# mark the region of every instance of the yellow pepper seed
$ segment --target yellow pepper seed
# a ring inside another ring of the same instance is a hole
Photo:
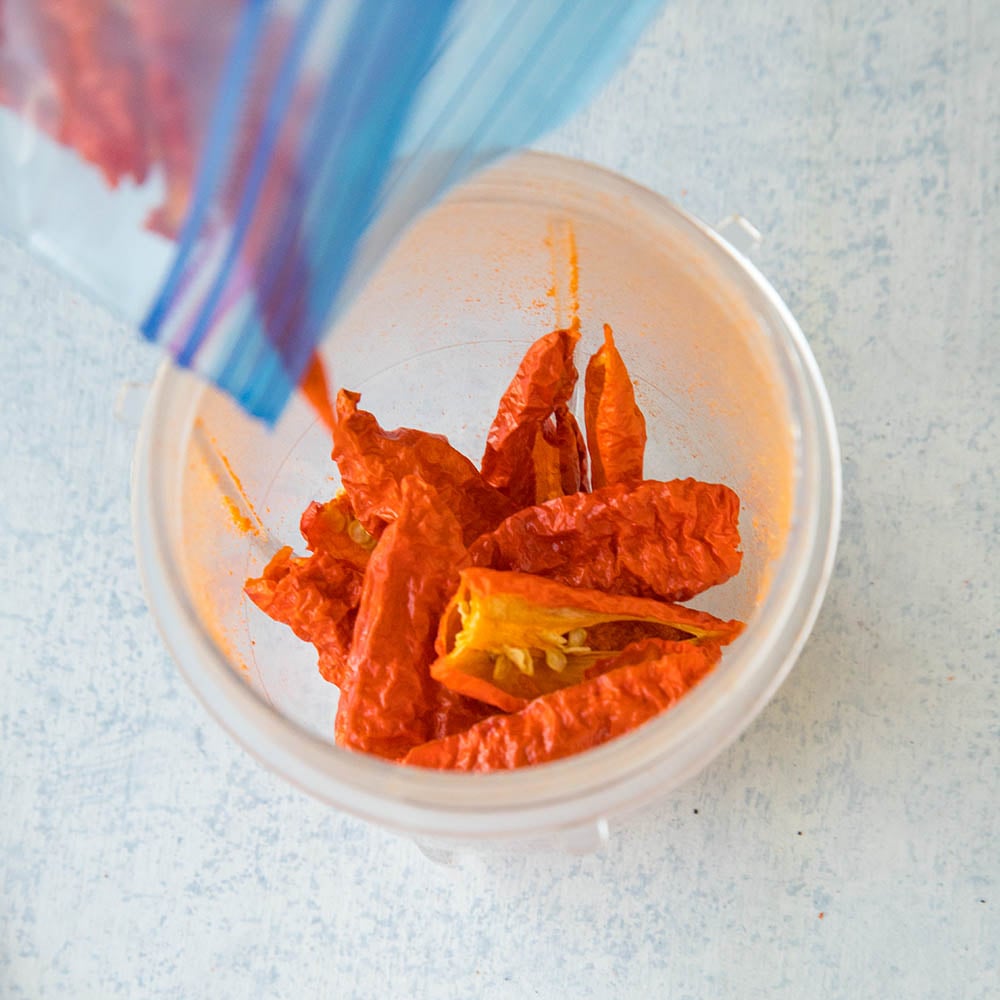
[[[567,657],[562,651],[550,648],[545,650],[544,654],[546,664],[552,671],[560,672],[565,669],[567,662]]]
[[[358,520],[353,519],[348,526],[347,533],[350,539],[362,547],[369,548],[373,546],[375,541],[373,537]]]

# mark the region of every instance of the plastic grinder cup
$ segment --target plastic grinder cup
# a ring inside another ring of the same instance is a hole
[[[405,236],[328,338],[324,350],[331,386],[356,389],[384,427],[409,426],[442,433],[477,461],[497,402],[529,342],[570,318],[567,244],[574,238],[579,265],[580,367],[599,343],[607,321],[632,374],[649,431],[645,475],[658,479],[692,477],[729,484],[742,499],[743,570],[693,603],[715,614],[747,620],[748,627],[708,678],[670,711],[625,737],[569,759],[519,771],[489,774],[437,773],[342,751],[332,744],[337,691],[317,673],[314,650],[249,604],[241,589],[281,544],[303,549],[297,520],[310,501],[332,497],[339,486],[328,434],[305,403],[296,398],[272,431],[245,415],[230,400],[188,374],[165,365],[148,402],[134,464],[133,509],[139,560],[151,608],[179,667],[210,712],[257,758],[301,788],[336,807],[422,838],[480,842],[522,840],[588,846],[607,830],[607,818],[662,795],[704,767],[748,725],[792,667],[816,616],[832,566],[839,520],[840,470],[833,418],[819,372],[795,320],[762,276],[712,232],[648,190],[583,163],[523,153],[476,177],[422,217]]]

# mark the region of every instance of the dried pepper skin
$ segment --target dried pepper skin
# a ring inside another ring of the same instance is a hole
[[[567,485],[586,490],[586,463],[581,468],[578,442],[583,438],[567,405],[576,385],[578,374],[572,357],[580,335],[577,329],[555,330],[531,344],[501,400],[489,432],[481,466],[484,480],[509,497],[518,510],[565,493]]]
[[[314,645],[319,655],[319,670],[324,679],[342,688],[344,681],[363,575],[362,570],[348,561],[320,552],[308,557],[296,557],[290,547],[284,547],[272,558],[260,578],[247,580],[244,589],[249,598],[269,617],[290,627],[299,638]]]
[[[714,667],[722,654],[719,645],[649,639],[627,648],[604,674],[535,699],[518,713],[494,716],[448,738],[432,741],[408,751],[403,763],[430,768],[481,771],[506,770],[555,760],[593,748],[632,730],[674,705]]]
[[[434,706],[429,718],[431,739],[442,739],[467,730],[479,722],[498,713],[497,708],[476,699],[462,695],[441,685],[436,684]]]
[[[298,637],[315,645],[318,651],[320,672],[326,680],[342,687],[364,572],[374,542],[355,519],[347,497],[341,494],[324,504],[312,502],[301,517],[300,529],[312,556],[296,557],[290,547],[283,548],[272,559],[259,578],[247,580],[244,588],[247,595],[269,617],[291,627]]]
[[[611,326],[604,324],[604,345],[590,359],[586,372],[584,410],[587,442],[591,459],[592,486],[595,490],[611,484],[642,481],[644,454],[647,437],[645,419],[635,400],[634,389],[627,369],[615,345]]]
[[[415,476],[405,476],[399,484],[400,499],[397,517],[385,530],[373,552],[366,569],[344,685],[336,718],[336,740],[342,746],[395,760],[447,725],[450,696],[443,705],[438,686],[431,678],[429,669],[439,617],[446,605],[466,555],[459,523],[433,489]]]
[[[470,549],[470,559],[475,566],[537,574],[572,586],[668,601],[683,601],[734,576],[740,569],[739,498],[729,487],[686,479],[667,482],[647,481],[636,485],[618,484],[592,492],[565,496],[522,511],[509,518],[492,533],[479,539]]]
[[[594,665],[618,654],[636,640],[650,637],[727,644],[742,631],[742,622],[720,620],[704,612],[668,603],[575,588],[529,574],[469,567],[461,572],[458,587],[442,616],[435,648],[439,658],[431,665],[431,676],[451,689],[513,713],[522,709],[534,698],[577,684],[588,677]]]
[[[408,475],[414,475],[436,490],[439,502],[457,517],[467,544],[498,526],[514,509],[509,500],[485,482],[473,464],[450,445],[444,436],[406,428],[385,432],[371,413],[358,409],[360,394],[341,389],[336,398],[333,457],[339,468],[343,486],[360,521],[371,534],[378,535],[385,524],[397,518],[401,505],[401,480]]]
[[[344,560],[363,571],[375,545],[375,539],[364,528],[356,517],[346,493],[341,493],[324,504],[313,501],[302,514],[300,521],[300,530],[311,552],[322,552],[330,556]]]
[[[558,450],[559,456],[558,460],[560,479],[559,493],[543,498],[547,500],[577,492],[585,492],[590,489],[589,462],[585,438],[574,416],[564,404],[555,408],[552,422],[546,422],[542,427],[542,437],[550,443]]]

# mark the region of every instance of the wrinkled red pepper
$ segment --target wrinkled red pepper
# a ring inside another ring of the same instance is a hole
[[[319,671],[325,679],[339,686],[343,684],[364,572],[374,541],[354,517],[346,497],[341,495],[325,504],[312,503],[302,515],[300,529],[313,555],[297,558],[290,547],[283,548],[272,558],[260,577],[246,581],[245,591],[252,601],[271,618],[289,626],[298,637],[314,645],[319,655]]]
[[[686,479],[667,482],[646,481],[637,485],[619,484],[585,494],[568,495],[522,511],[509,518],[492,533],[479,539],[469,550],[473,565],[535,574],[577,587],[680,602],[732,577],[740,569],[739,498],[729,487]]]
[[[339,468],[343,486],[360,520],[371,533],[377,535],[385,524],[397,518],[401,502],[400,482],[406,475],[415,475],[436,491],[439,503],[457,517],[467,544],[484,533],[491,531],[513,511],[509,500],[485,482],[473,464],[450,445],[445,437],[413,429],[383,430],[371,413],[358,409],[360,394],[342,390],[336,395],[333,457]]]
[[[302,515],[300,521],[300,530],[311,552],[322,553],[345,561],[363,571],[367,565],[375,540],[356,517],[346,494],[342,493],[325,503],[311,502]]]
[[[537,698],[516,714],[492,716],[466,731],[416,747],[405,756],[404,763],[431,768],[479,771],[510,769],[556,760],[591,748],[629,732],[674,705],[715,666],[722,654],[719,645],[648,639],[629,647],[609,665],[607,673]]]
[[[339,745],[393,759],[403,756],[409,749],[452,727],[452,716],[459,715],[464,725],[471,708],[432,680],[429,671],[437,625],[466,556],[459,523],[434,489],[415,476],[404,476],[400,482],[397,518],[385,529],[367,564],[345,679],[336,717],[336,738]]]
[[[527,351],[513,379],[502,397],[489,432],[481,466],[484,479],[511,500],[521,509],[566,493],[588,488],[586,450],[576,421],[567,405],[577,382],[578,374],[573,361],[573,353],[580,334],[576,328],[552,331],[535,341]]]
[[[577,331],[555,331],[532,345],[501,403],[482,464],[506,492],[495,489],[443,437],[409,429],[385,432],[371,414],[358,410],[359,395],[342,390],[331,412],[319,363],[310,368],[304,388],[334,429],[334,456],[341,470],[345,495],[307,509],[300,525],[313,555],[301,560],[285,549],[247,590],[269,612],[321,648],[321,668],[342,687],[335,732],[339,745],[420,766],[476,770],[504,769],[558,759],[613,739],[669,707],[705,675],[744,626],[675,604],[735,575],[740,565],[739,500],[729,488],[688,479],[665,483],[641,480],[646,431],[626,370],[607,327],[604,344],[587,366],[586,429],[600,487],[587,494],[587,444],[567,405],[577,376],[572,359]]]
[[[585,397],[584,406],[587,441],[591,462],[592,486],[595,490],[619,482],[637,482],[642,481],[644,454],[647,437],[644,416],[636,403],[633,386],[627,369],[615,345],[611,326],[604,324],[604,345],[591,358],[585,374]]]
[[[431,665],[431,676],[451,689],[513,713],[523,708],[534,698],[581,682],[599,662],[617,655],[638,639],[653,637],[725,644],[740,634],[742,622],[719,620],[711,615],[675,604],[570,587],[538,576],[471,567],[461,572],[458,587],[442,616],[435,648],[439,658]]]

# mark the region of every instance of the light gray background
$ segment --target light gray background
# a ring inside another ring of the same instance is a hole
[[[665,804],[617,829],[602,857],[469,861],[456,870],[432,866],[411,843],[325,809],[261,770],[208,720],[169,662],[146,611],[134,567],[128,520],[128,470],[133,431],[112,416],[119,385],[152,373],[155,353],[8,245],[0,247],[0,997],[361,997],[982,998],[998,996],[998,897],[997,456],[1000,182],[1000,7],[994,2],[674,1],[603,96],[545,147],[600,162],[665,193],[708,221],[743,211],[767,236],[758,261],[801,320],[827,378],[842,434],[846,496],[841,554],[823,614],[795,673],[745,737]]]

